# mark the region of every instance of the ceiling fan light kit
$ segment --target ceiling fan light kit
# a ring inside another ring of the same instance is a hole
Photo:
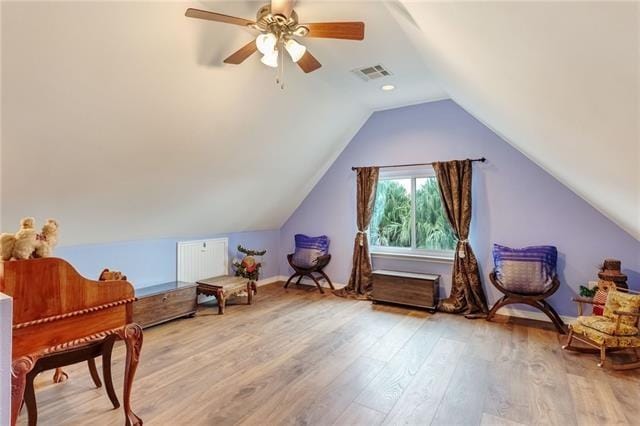
[[[284,45],[291,58],[293,62],[297,63],[304,55],[306,52],[307,48],[293,39],[289,39],[285,41]]]
[[[273,33],[264,33],[257,36],[256,40],[256,44],[258,51],[264,55],[270,54],[274,50],[275,50],[278,39]]]
[[[256,21],[249,20],[212,12],[190,8],[186,10],[185,16],[195,18],[243,26],[260,31],[255,40],[247,44],[224,60],[225,64],[240,64],[258,50],[262,55],[261,62],[269,67],[278,68],[276,82],[282,84],[281,74],[283,68],[282,53],[285,49],[293,61],[307,74],[316,70],[322,66],[306,47],[294,39],[294,37],[325,38],[352,40],[364,40],[364,22],[339,22],[298,24],[298,14],[293,10],[294,0],[272,0],[270,4],[262,6],[257,12]]]
[[[279,54],[278,50],[274,50],[269,53],[266,54],[265,53],[261,59],[261,62],[266,65],[273,68],[277,68],[278,66],[278,58]]]

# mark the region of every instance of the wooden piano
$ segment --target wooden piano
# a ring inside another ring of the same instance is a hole
[[[0,262],[0,291],[13,298],[12,400],[11,424],[15,425],[24,395],[26,376],[38,360],[53,354],[96,343],[108,337],[123,340],[126,346],[126,357],[123,399],[126,425],[142,425],[142,420],[133,413],[130,404],[131,389],[140,354],[143,338],[141,327],[132,322],[132,304],[135,300],[134,287],[128,281],[96,281],[85,279],[66,261],[56,258],[43,258]]]

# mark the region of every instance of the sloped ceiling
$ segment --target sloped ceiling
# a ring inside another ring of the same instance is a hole
[[[441,85],[455,101],[636,238],[640,240],[640,113],[638,106],[640,91],[639,2],[414,2],[402,0],[388,5]]]
[[[334,20],[364,20],[368,27],[365,42],[312,40],[304,41],[324,67],[306,76],[289,62],[285,70],[285,91],[276,87],[274,71],[261,64],[257,54],[240,66],[224,65],[221,60],[256,36],[247,28],[184,18],[185,7],[198,7],[252,19],[261,3],[237,2],[2,2],[2,231],[16,230],[21,216],[33,215],[41,222],[49,216],[61,221],[63,245],[173,236],[199,236],[232,231],[279,228],[374,109],[445,97],[419,57],[410,57],[414,49],[383,4],[301,2],[296,9],[302,18],[313,21]],[[383,94],[377,82],[365,83],[350,73],[350,69],[381,63],[393,70],[397,91]]]
[[[365,42],[304,40],[324,67],[308,76],[288,62],[285,71],[285,91],[275,87],[273,71],[260,63],[257,54],[240,66],[224,65],[221,60],[251,39],[253,32],[240,27],[184,18],[185,7],[198,7],[251,19],[261,3],[239,2],[112,2],[2,2],[1,222],[3,231],[14,230],[21,216],[57,217],[63,225],[63,244],[91,243],[171,236],[198,236],[233,231],[280,228],[373,110],[443,98],[449,96],[630,233],[640,240],[640,151],[638,133],[638,7],[636,3],[468,2],[330,2],[300,1],[296,7],[302,21],[363,20],[367,25]],[[385,81],[361,82],[349,70],[381,63],[395,73]],[[388,81],[398,86],[394,92],[381,92],[378,87]]]

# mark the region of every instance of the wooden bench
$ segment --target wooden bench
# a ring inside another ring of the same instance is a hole
[[[220,276],[197,281],[197,293],[209,296],[213,296],[217,299],[218,305],[218,310],[220,315],[224,314],[226,302],[228,298],[239,294],[246,290],[247,293],[247,304],[252,305],[252,295],[258,291],[255,282],[250,281],[245,278],[233,276]]]

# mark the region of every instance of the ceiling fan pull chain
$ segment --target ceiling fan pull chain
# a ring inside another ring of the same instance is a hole
[[[278,85],[280,84],[280,67],[281,61],[279,45],[277,43],[276,46],[273,48],[278,51],[277,61],[276,65],[276,76],[275,80],[277,86]]]
[[[281,65],[280,72],[280,86],[281,90],[284,90],[284,48],[283,50],[281,46],[280,52],[281,50],[280,59],[280,67]]]

